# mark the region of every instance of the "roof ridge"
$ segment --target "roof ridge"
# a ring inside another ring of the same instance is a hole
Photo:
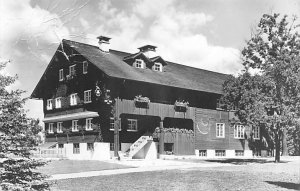
[[[99,48],[95,45],[93,45],[85,43],[75,41],[66,39],[62,39],[62,42],[67,41],[71,42],[72,43],[76,43],[85,45],[93,47],[95,47]]]

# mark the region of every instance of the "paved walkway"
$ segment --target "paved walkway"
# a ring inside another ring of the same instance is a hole
[[[53,175],[48,179],[50,180],[54,180],[67,179],[76,178],[89,177],[98,176],[111,175],[122,174],[138,172],[153,171],[167,170],[182,169],[198,168],[205,167],[215,167],[226,166],[230,166],[233,164],[211,163],[199,163],[185,162],[166,160],[161,160],[159,159],[150,161],[144,160],[139,160],[117,161],[113,161],[114,164],[115,163],[131,166],[134,168],[119,169],[109,170],[96,171],[92,171],[76,173],[62,174],[57,174]]]

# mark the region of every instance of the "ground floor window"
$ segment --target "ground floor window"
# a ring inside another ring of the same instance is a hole
[[[215,156],[227,156],[225,154],[225,150],[215,150]]]
[[[65,148],[64,147],[64,144],[58,144],[58,148],[61,149]]]
[[[80,148],[79,143],[73,143],[73,154],[80,154]]]
[[[235,150],[235,156],[244,156],[244,151],[242,150]]]
[[[94,143],[87,143],[87,150],[89,151],[93,151],[94,149]]]
[[[167,154],[173,154],[174,143],[164,143],[164,150],[166,153]]]
[[[260,137],[259,131],[259,127],[258,126],[254,126],[253,129],[253,138],[255,139],[259,139]]]
[[[199,150],[199,156],[206,157],[207,155],[207,150]]]
[[[138,126],[137,119],[127,119],[128,123],[128,125],[127,130],[130,131],[137,131],[138,130]]]

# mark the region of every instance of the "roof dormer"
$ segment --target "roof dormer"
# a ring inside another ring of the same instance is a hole
[[[139,68],[143,68],[141,69],[145,68],[145,63],[143,59],[135,59],[134,63],[133,64],[134,67]]]
[[[146,45],[139,48],[137,49],[141,50],[137,53],[124,57],[123,61],[132,66],[136,68],[141,68],[146,69],[146,68],[159,72],[163,72],[163,69],[166,64],[167,66],[167,63],[159,56],[153,56],[156,50],[156,46],[148,45]]]
[[[160,72],[164,71],[163,70],[163,65],[161,63],[157,62],[155,62],[152,67],[152,70]]]
[[[153,64],[152,66],[152,70],[156,71],[163,72],[164,65],[165,66],[168,64],[159,56],[155,57],[150,59]]]
[[[123,61],[130,65],[134,67],[141,68],[145,68],[150,66],[151,62],[142,52],[141,52],[125,57],[123,60]]]

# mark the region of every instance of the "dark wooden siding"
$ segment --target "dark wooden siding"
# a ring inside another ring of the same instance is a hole
[[[155,116],[160,116],[162,121],[165,117],[179,118],[194,119],[195,115],[193,107],[188,107],[188,108],[186,112],[176,112],[173,105],[158,103],[149,103],[149,108],[137,108],[135,105],[133,100],[120,99],[116,99],[116,115],[119,116],[124,113],[129,114],[144,115]]]
[[[238,139],[234,138],[234,127],[229,122],[229,116],[231,116],[229,112],[213,110],[196,109],[195,114],[196,112],[195,131],[195,149],[203,150],[208,149],[240,150],[244,150],[249,149],[247,138],[248,138],[250,133],[250,129],[246,126],[245,133],[245,139]],[[216,137],[216,123],[225,123],[225,138],[220,138]]]

